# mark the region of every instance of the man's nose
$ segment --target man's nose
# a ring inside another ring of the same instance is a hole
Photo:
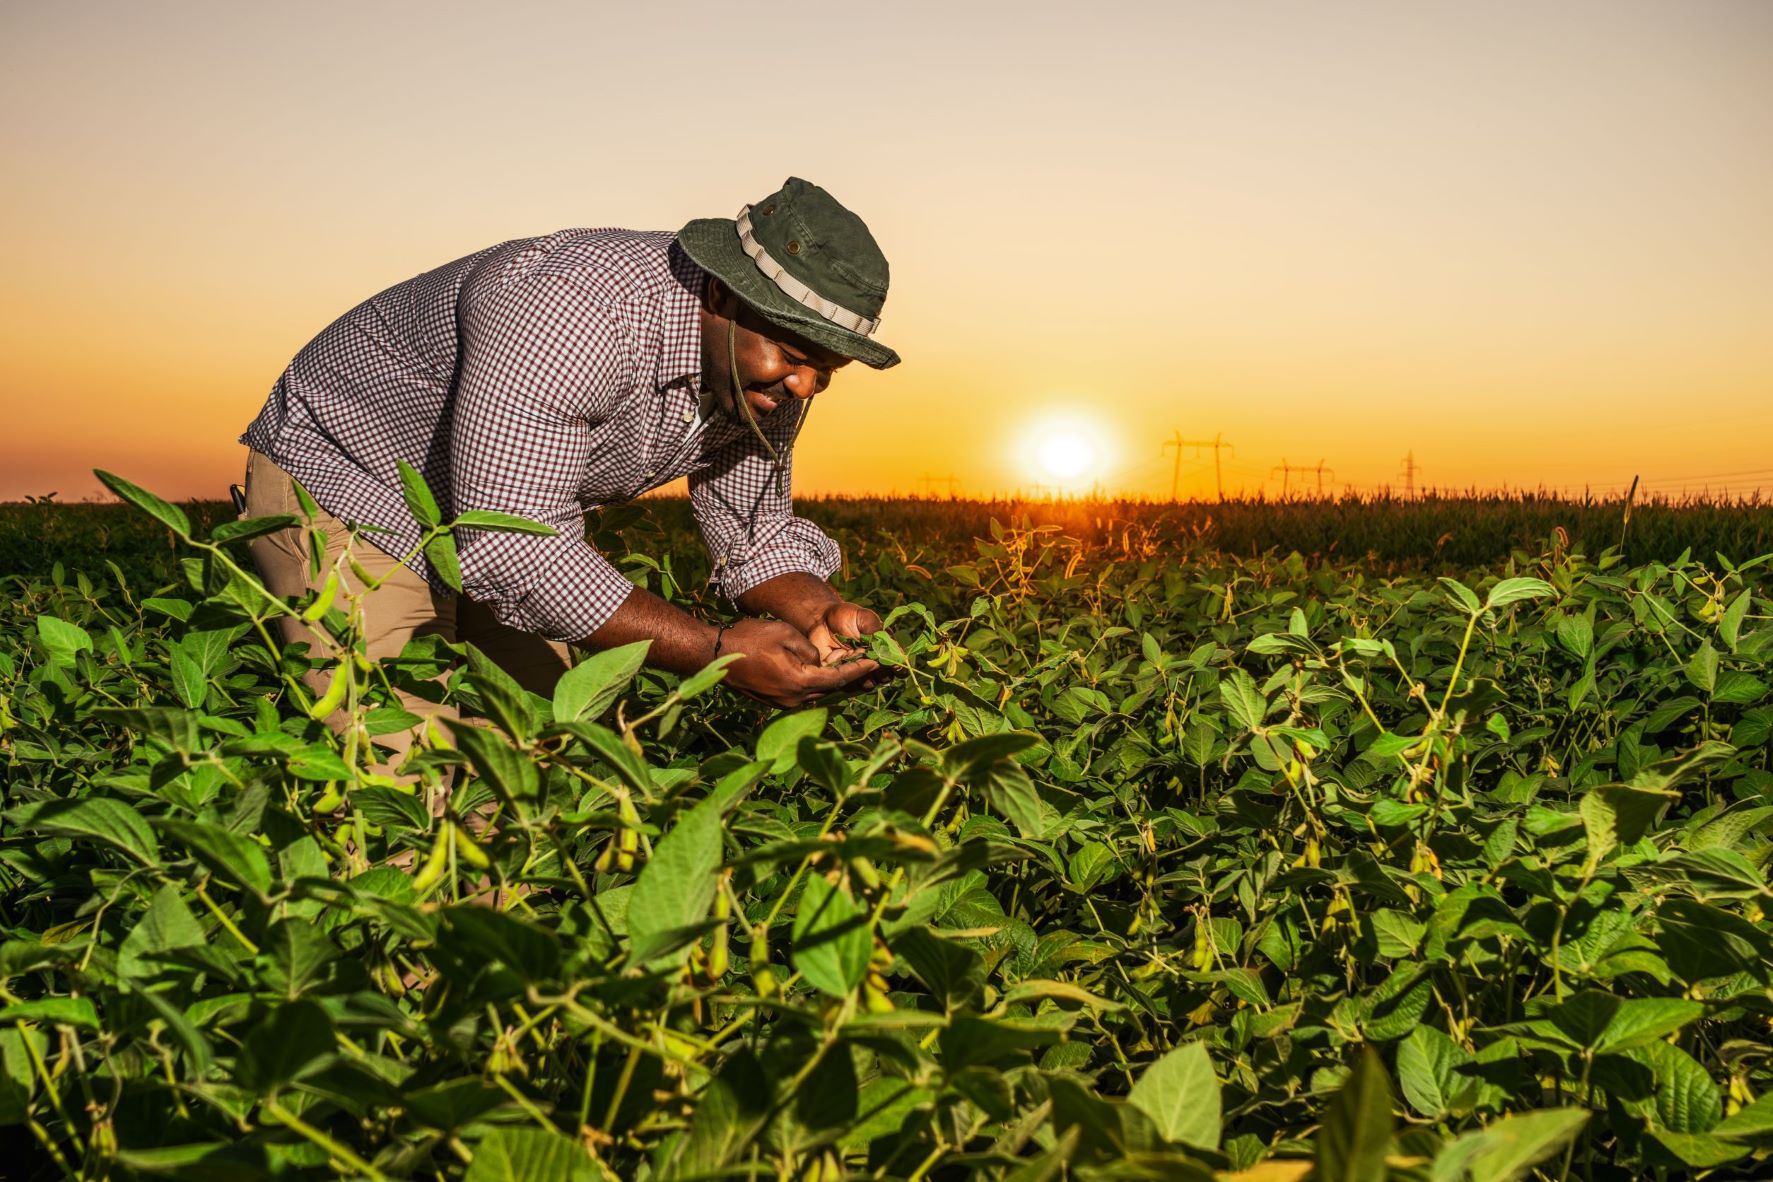
[[[793,369],[785,380],[785,387],[791,395],[798,399],[806,399],[822,391],[829,384],[830,376],[828,371],[808,366],[801,366]]]

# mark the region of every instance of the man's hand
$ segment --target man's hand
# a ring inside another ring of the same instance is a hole
[[[721,653],[743,653],[745,658],[730,665],[725,683],[745,694],[783,708],[800,708],[826,695],[859,684],[881,669],[875,661],[864,659],[830,667],[821,663],[821,650],[794,626],[779,621],[745,618],[727,628],[721,640]]]
[[[853,655],[856,651],[847,641],[861,638],[883,630],[882,620],[875,612],[855,604],[839,600],[827,608],[807,630],[807,636],[817,650],[821,664],[831,665]]]

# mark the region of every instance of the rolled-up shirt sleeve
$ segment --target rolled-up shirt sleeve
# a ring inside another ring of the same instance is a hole
[[[691,506],[709,552],[712,567],[710,582],[731,603],[759,584],[784,573],[803,572],[827,579],[842,565],[841,548],[810,521],[794,515],[792,503],[792,447],[808,404],[797,399],[759,420],[759,426],[782,457],[782,478],[778,486],[774,463],[748,431],[720,449],[707,467],[691,475],[689,482]]]
[[[458,310],[462,348],[450,442],[452,487],[456,511],[489,510],[539,520],[558,531],[553,537],[468,529],[456,531],[464,592],[488,606],[503,624],[555,640],[580,640],[598,630],[626,600],[634,585],[584,539],[584,519],[579,494],[587,470],[593,426],[607,413],[614,393],[628,382],[631,349],[591,288],[571,276],[525,278],[485,294]]]

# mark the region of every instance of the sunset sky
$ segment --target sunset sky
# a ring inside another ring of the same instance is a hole
[[[244,463],[236,439],[293,353],[338,314],[379,289],[491,243],[576,225],[674,229],[693,216],[727,216],[795,174],[820,183],[870,222],[894,269],[880,336],[906,359],[884,374],[848,367],[819,399],[796,461],[800,492],[960,491],[970,495],[1056,484],[1167,496],[1172,472],[1162,438],[1226,439],[1229,487],[1279,493],[1278,464],[1326,464],[1330,490],[1400,484],[1406,452],[1427,484],[1615,489],[1639,473],[1650,491],[1773,489],[1773,4],[1757,0],[1444,0],[845,4],[325,2],[286,4],[13,1],[0,10],[0,408],[0,497],[92,495],[96,465],[173,496],[219,496]],[[1212,493],[1211,454],[1188,453],[1184,493]]]

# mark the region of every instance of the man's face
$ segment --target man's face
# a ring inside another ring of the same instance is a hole
[[[754,414],[761,420],[790,398],[807,399],[827,388],[833,371],[850,361],[760,318],[727,293],[725,306],[716,305],[719,312],[736,312],[736,316],[717,315],[704,323],[703,350],[703,381],[725,413],[742,420],[743,416],[733,384],[728,348],[730,319],[736,321],[731,337],[740,391]]]

